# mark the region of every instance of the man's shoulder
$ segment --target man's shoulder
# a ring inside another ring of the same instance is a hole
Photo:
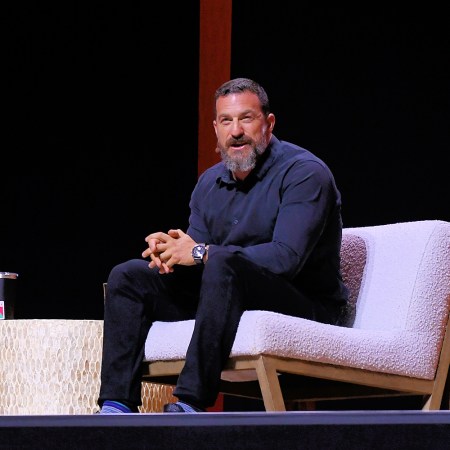
[[[293,162],[298,162],[307,164],[311,163],[315,163],[329,170],[327,164],[319,157],[311,151],[305,148],[291,142],[280,140],[277,144],[275,148],[277,148],[277,152],[282,159]]]
[[[224,171],[224,166],[222,162],[219,162],[211,166],[206,169],[199,175],[198,179],[198,183],[205,183],[216,182],[217,179],[221,177]]]
[[[300,146],[287,141],[277,141],[276,149],[275,153],[278,154],[278,169],[284,172],[285,182],[292,182],[296,183],[299,179],[313,179],[317,182],[323,185],[335,185],[334,176],[328,165],[318,156],[309,150]]]
[[[207,168],[202,172],[200,176],[217,176],[223,172],[224,168],[224,166],[222,162],[219,162]]]

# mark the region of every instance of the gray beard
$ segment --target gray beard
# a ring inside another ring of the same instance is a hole
[[[246,156],[240,156],[232,158],[228,156],[226,149],[221,147],[220,152],[221,158],[227,169],[233,172],[239,171],[240,172],[246,172],[254,169],[257,161],[259,157],[264,151],[267,146],[259,144]]]

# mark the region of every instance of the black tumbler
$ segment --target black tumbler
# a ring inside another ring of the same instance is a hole
[[[16,280],[19,274],[8,272],[0,272],[0,320],[8,319],[14,319],[14,311],[16,292]]]

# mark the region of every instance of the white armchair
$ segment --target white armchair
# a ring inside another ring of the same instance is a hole
[[[450,334],[448,327],[450,296],[450,223],[437,219],[412,222],[344,229],[341,254],[343,275],[351,293],[350,306],[339,325],[330,325],[266,311],[247,311],[243,314],[227,366],[222,375],[222,392],[232,394],[263,399],[266,411],[284,411],[287,400],[300,402],[375,396],[422,395],[424,399],[423,410],[435,410],[440,408],[450,361]],[[143,380],[155,383],[174,384],[183,365],[187,347],[193,330],[194,320],[177,322],[155,322],[151,328],[146,343]]]

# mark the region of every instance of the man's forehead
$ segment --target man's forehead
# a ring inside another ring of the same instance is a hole
[[[224,96],[218,98],[216,104],[216,109],[218,114],[228,114],[232,113],[234,114],[238,113],[241,114],[246,111],[261,111],[261,105],[257,96],[257,95],[251,92],[246,91],[241,93],[235,93]]]

